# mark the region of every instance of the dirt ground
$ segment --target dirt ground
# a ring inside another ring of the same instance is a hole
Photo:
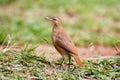
[[[87,59],[90,60],[88,59],[102,58],[119,57],[120,53],[119,55],[118,51],[115,51],[117,50],[113,47],[103,46],[101,45],[97,46],[99,45],[95,46],[85,47],[77,47],[79,57],[83,59]],[[47,45],[40,45],[40,46],[36,48],[35,53],[35,54],[40,55],[40,52],[44,54],[42,55],[45,55],[46,58],[53,60],[55,60],[61,57],[61,55],[57,52],[53,46]],[[118,48],[119,49],[120,51],[120,48]]]
[[[87,60],[91,59],[106,58],[116,57],[120,57],[120,52],[118,52],[120,49],[120,48],[118,48],[117,51],[115,47],[111,47],[100,45],[94,45],[96,46],[92,45],[94,46],[84,47],[77,46],[78,54],[81,59],[87,59]],[[48,59],[52,61],[56,60],[60,58],[61,58],[61,56],[55,49],[52,45],[40,45],[37,47],[36,48],[34,52],[36,55],[40,56],[40,55],[44,56]],[[11,48],[16,51],[20,51],[23,49],[20,47],[14,47],[16,48]],[[0,52],[6,51],[3,49],[3,46],[0,46]],[[4,47],[5,49],[5,46]]]

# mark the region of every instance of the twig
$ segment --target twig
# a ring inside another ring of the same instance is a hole
[[[4,48],[2,52],[4,53],[8,51],[9,51],[12,46],[11,45],[12,39],[10,35],[11,34],[8,34],[5,40],[5,42],[8,37],[8,39],[7,46]],[[2,45],[3,47],[4,43],[4,41]]]
[[[120,55],[120,51],[118,47],[120,47],[119,43],[120,45],[120,42],[118,40],[116,44],[114,44],[114,47],[117,53],[117,55]]]

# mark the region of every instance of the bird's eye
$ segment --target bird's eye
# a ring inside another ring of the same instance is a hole
[[[57,20],[55,18],[52,20]]]

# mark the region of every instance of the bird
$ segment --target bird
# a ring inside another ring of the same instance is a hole
[[[69,65],[68,63],[70,69],[70,63],[71,57],[74,57],[74,59],[79,67],[82,67],[83,65],[83,64],[78,55],[77,49],[74,44],[72,40],[69,35],[65,32],[62,26],[62,23],[60,18],[56,16],[51,16],[53,17],[46,17],[49,21],[50,19],[50,23],[51,21],[53,25],[52,32],[52,41],[53,45],[57,51],[61,54],[62,58],[61,64],[60,67],[61,69],[63,62],[64,64],[65,55],[68,55],[69,61]]]

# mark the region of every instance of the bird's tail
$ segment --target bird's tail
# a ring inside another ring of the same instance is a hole
[[[74,58],[79,67],[82,67],[83,65],[82,61],[79,59],[78,55],[73,55]]]

